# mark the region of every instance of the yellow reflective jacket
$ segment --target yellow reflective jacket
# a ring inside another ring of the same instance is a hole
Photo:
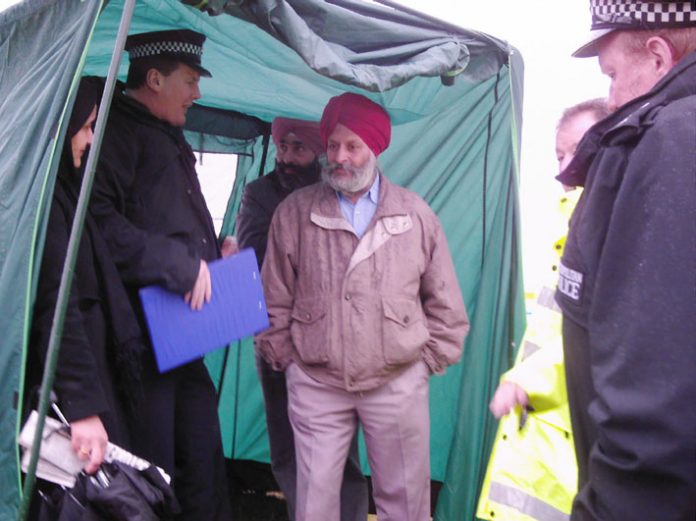
[[[549,275],[549,282],[539,292],[515,366],[500,379],[516,383],[528,393],[531,411],[518,410],[501,419],[478,504],[477,518],[491,521],[568,521],[577,487],[577,470],[566,391],[561,330],[561,314],[553,298],[556,274],[555,262]],[[565,225],[580,194],[572,192],[560,199],[559,217]],[[554,242],[554,251],[560,256],[566,236]]]

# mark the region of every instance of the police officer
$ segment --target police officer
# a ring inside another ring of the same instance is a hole
[[[142,311],[137,294],[140,287],[156,284],[181,295],[193,309],[200,309],[210,299],[212,288],[207,263],[219,257],[219,250],[211,217],[202,194],[195,169],[195,158],[182,133],[188,109],[200,96],[199,79],[212,76],[201,64],[204,35],[188,30],[171,30],[129,36],[126,43],[130,64],[125,91],[115,93],[95,180],[92,211],[105,237],[136,309]],[[142,363],[142,394],[130,423],[134,452],[164,468],[173,478],[173,486],[182,507],[180,519],[201,520],[227,520],[230,516],[215,390],[202,360],[197,360],[163,374],[158,373],[151,353]]]
[[[565,184],[586,187],[574,212],[562,260],[556,299],[563,311],[563,334],[571,417],[576,438],[576,450],[579,467],[579,489],[571,516],[571,520],[692,521],[696,518],[696,388],[696,240],[696,7],[693,2],[615,1],[591,0],[592,35],[574,56],[598,56],[600,68],[610,79],[609,106],[617,111],[588,131],[569,166],[558,178]]]

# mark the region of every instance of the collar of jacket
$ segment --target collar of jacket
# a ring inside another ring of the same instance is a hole
[[[338,229],[353,232],[352,228],[342,214],[336,193],[332,188],[322,181],[311,204],[310,218],[313,223],[327,229]],[[378,203],[373,222],[386,217],[407,217],[408,213],[405,209],[402,199],[394,188],[394,184],[390,182],[382,172],[378,171],[380,178],[380,186]],[[398,222],[393,219],[386,219],[390,222]]]
[[[175,127],[165,121],[154,116],[145,105],[125,94],[125,90],[121,89],[114,90],[113,108],[122,112],[131,120],[135,121],[145,126],[152,128],[161,132],[168,136],[175,142],[187,164],[188,168],[195,170],[196,159],[192,149],[183,134],[183,128]],[[118,87],[125,87],[121,83]]]
[[[588,171],[596,155],[601,147],[629,143],[641,136],[644,131],[652,125],[660,109],[671,102],[692,95],[696,95],[696,50],[683,59],[647,93],[629,102],[588,130],[578,146],[574,158],[562,173],[556,176],[557,181],[569,186],[584,186]]]
[[[125,86],[119,82],[113,96],[113,105],[118,109],[125,113],[131,118],[142,124],[156,128],[170,135],[176,139],[180,139],[184,140],[182,128],[172,126],[168,122],[156,117],[146,106],[130,96],[126,95]]]
[[[380,184],[378,206],[372,221],[366,232],[360,239],[349,261],[345,277],[349,275],[356,266],[371,256],[392,237],[407,232],[413,228],[413,221],[409,213],[401,191],[380,172]],[[311,204],[310,221],[315,225],[328,230],[344,230],[355,234],[353,229],[343,216],[335,191],[325,183],[321,183]]]

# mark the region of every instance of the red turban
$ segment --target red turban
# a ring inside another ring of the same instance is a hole
[[[325,153],[325,147],[323,147],[319,132],[319,126],[318,122],[289,118],[277,117],[273,120],[271,129],[272,139],[277,149],[280,145],[280,141],[288,134],[293,133],[316,155],[320,155]]]
[[[343,125],[359,136],[372,151],[377,156],[389,146],[391,134],[391,124],[389,116],[385,109],[378,104],[363,96],[353,93],[345,93],[330,99],[324,110],[320,123],[321,138],[324,146],[328,145],[328,139],[338,123]]]

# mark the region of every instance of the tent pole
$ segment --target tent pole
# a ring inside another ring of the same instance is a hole
[[[262,142],[263,148],[261,162],[258,177],[262,177],[265,172],[265,166],[267,158],[268,150],[270,139],[270,134],[264,134]]]
[[[40,392],[37,423],[23,489],[23,495],[17,519],[21,521],[27,518],[36,476],[36,470],[45,420],[50,400],[50,394],[54,381],[63,330],[64,320],[71,288],[76,260],[93,182],[96,164],[99,154],[120,63],[122,53],[134,10],[135,0],[126,0],[106,81],[105,87],[98,113],[93,141],[87,162],[70,234],[50,335]]]

